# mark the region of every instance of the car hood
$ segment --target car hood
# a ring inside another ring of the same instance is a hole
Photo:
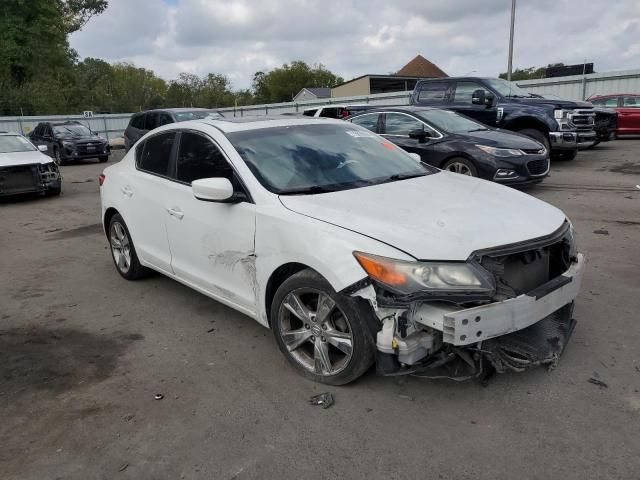
[[[464,140],[478,144],[492,146],[501,148],[522,149],[526,149],[530,150],[543,148],[543,145],[526,136],[512,132],[496,130],[486,130],[482,131],[467,132],[463,134],[456,134],[456,136]]]
[[[557,99],[535,98],[521,98],[507,97],[508,101],[511,102],[530,105],[537,106],[543,106],[548,105],[560,109],[592,108],[592,104],[588,102],[580,102]]]
[[[0,153],[0,167],[15,166],[31,164],[45,164],[53,161],[51,158],[38,151],[30,151],[26,152],[22,152]]]
[[[439,172],[432,175],[366,187],[314,195],[280,196],[281,202],[287,209],[370,237],[394,247],[420,260],[466,260],[474,251],[529,240],[550,234],[562,225],[566,217],[559,209],[519,191],[483,180],[447,172]]]

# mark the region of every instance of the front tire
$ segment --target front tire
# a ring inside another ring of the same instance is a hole
[[[461,157],[458,157],[447,160],[442,167],[443,170],[446,170],[451,172],[474,177],[478,177],[478,173],[477,169],[473,163],[469,160]]]
[[[54,160],[56,164],[56,165],[61,166],[64,164],[64,159],[63,161],[62,155],[59,148],[55,148],[54,151]]]
[[[574,150],[554,152],[551,156],[552,159],[558,161],[570,161],[575,159],[578,153],[577,149]]]
[[[548,137],[546,133],[540,130],[532,128],[522,129],[516,132],[526,136],[527,136],[537,141],[542,144],[545,148],[547,152],[550,152],[550,143]]]
[[[140,264],[135,248],[128,229],[123,219],[120,214],[115,214],[110,221],[108,231],[108,237],[113,261],[116,268],[122,277],[128,280],[136,280],[144,277],[148,274],[149,270]]]
[[[365,373],[373,364],[375,356],[375,348],[372,332],[367,321],[372,319],[374,314],[369,305],[360,298],[346,297],[335,292],[329,283],[315,271],[307,269],[295,274],[283,282],[276,292],[271,306],[271,324],[277,344],[291,365],[305,377],[320,383],[335,385],[342,385],[352,382]]]

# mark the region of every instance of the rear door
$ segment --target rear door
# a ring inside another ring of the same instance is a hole
[[[497,109],[495,105],[495,99],[491,106],[485,105],[477,105],[472,103],[473,92],[477,90],[481,90],[485,92],[485,96],[489,94],[494,95],[481,84],[473,81],[462,80],[456,82],[452,98],[452,103],[450,108],[458,113],[465,115],[485,124],[491,126],[497,126]]]
[[[165,204],[168,187],[171,183],[169,172],[176,146],[175,142],[177,134],[174,130],[151,136],[136,146],[135,158],[136,168],[126,179],[119,192],[122,196],[123,216],[131,232],[138,255],[146,262],[163,271],[171,273],[171,256],[165,223],[167,214]]]
[[[640,96],[632,95],[622,96],[622,102],[620,107],[618,110],[619,115],[618,122],[618,133],[629,133],[636,134],[640,133]]]
[[[231,180],[235,191],[244,191],[248,195],[224,152],[212,138],[200,132],[185,130],[181,133],[175,168],[175,181],[170,184],[165,192],[165,218],[172,255],[172,267],[176,276],[206,291],[216,297],[224,299],[255,314],[256,293],[254,244],[255,230],[255,204],[248,201],[237,203],[224,203],[199,200],[194,197],[190,182],[203,178],[222,177]]]

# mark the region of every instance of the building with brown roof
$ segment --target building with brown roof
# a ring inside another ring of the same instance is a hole
[[[343,83],[331,89],[331,97],[341,97],[367,95],[381,93],[404,91],[412,91],[417,81],[422,78],[439,78],[448,76],[440,68],[420,55],[418,55],[395,74],[387,75],[366,74]]]

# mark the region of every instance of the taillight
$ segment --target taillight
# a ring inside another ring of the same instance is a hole
[[[102,186],[106,178],[107,177],[103,174],[100,174],[98,180],[99,178],[99,186]]]

